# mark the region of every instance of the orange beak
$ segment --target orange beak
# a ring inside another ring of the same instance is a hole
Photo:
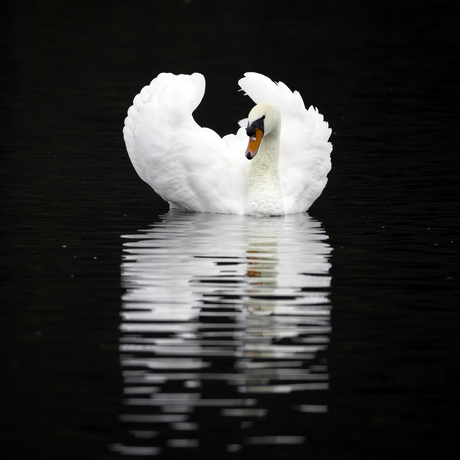
[[[246,158],[250,160],[254,158],[257,153],[258,150],[263,136],[263,131],[259,128],[255,127],[255,134],[249,138],[249,143],[245,154]]]

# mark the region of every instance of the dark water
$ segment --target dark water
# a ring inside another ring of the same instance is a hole
[[[380,459],[422,457],[457,458],[460,448],[457,436],[460,377],[459,295],[460,257],[459,120],[459,7],[455,1],[343,2],[263,2],[218,1],[84,2],[74,6],[66,2],[3,1],[0,16],[3,69],[1,73],[2,233],[1,321],[2,425],[0,448],[2,458],[111,459],[126,457],[173,458]],[[167,206],[136,176],[128,160],[121,136],[122,121],[135,93],[161,71],[203,72],[207,79],[207,94],[195,117],[221,134],[236,131],[236,121],[246,115],[252,104],[237,92],[237,79],[247,70],[259,71],[300,91],[307,104],[317,105],[332,127],[333,165],[328,186],[305,217],[274,219],[168,213]]]

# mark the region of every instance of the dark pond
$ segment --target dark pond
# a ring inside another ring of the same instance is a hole
[[[460,396],[460,185],[460,119],[460,62],[459,3],[454,1],[302,1],[176,0],[123,2],[87,1],[82,2],[6,0],[0,8],[1,84],[2,224],[1,323],[2,423],[0,453],[4,459],[228,458],[321,459],[457,458],[460,448],[457,431]],[[237,81],[245,71],[259,71],[300,91],[307,105],[317,106],[333,129],[333,166],[327,188],[306,215],[263,219],[236,216],[174,213],[134,174],[121,137],[124,116],[135,94],[161,71],[204,73],[208,91],[196,114],[197,121],[222,135],[237,130],[236,120],[245,117],[253,104],[238,91]]]

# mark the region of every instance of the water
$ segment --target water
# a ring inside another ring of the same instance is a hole
[[[454,2],[287,2],[282,10],[268,0],[263,11],[251,2],[206,0],[142,2],[137,7],[123,2],[87,2],[75,9],[66,3],[19,0],[2,2],[0,46],[4,49],[1,94],[2,208],[1,347],[2,391],[1,458],[74,459],[167,458],[363,458],[458,457],[457,425],[459,398],[459,202],[459,60],[458,5]],[[173,213],[132,171],[121,137],[122,120],[136,92],[160,71],[203,72],[207,79],[207,94],[195,118],[222,134],[237,130],[236,120],[246,116],[252,104],[237,92],[237,79],[247,70],[259,71],[300,91],[307,104],[317,105],[333,129],[333,166],[327,188],[307,215],[280,219],[267,219]]]

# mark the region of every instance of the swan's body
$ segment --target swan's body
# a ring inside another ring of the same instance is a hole
[[[331,168],[330,155],[332,147],[328,141],[331,131],[321,114],[312,107],[307,110],[299,93],[293,92],[281,82],[276,84],[266,77],[255,73],[247,73],[238,83],[257,105],[251,111],[248,118],[241,121],[237,135],[228,135],[222,138],[209,128],[202,128],[193,120],[192,113],[201,101],[205,90],[205,81],[202,74],[190,75],[160,74],[136,96],[125,120],[124,137],[130,158],[136,171],[171,207],[190,211],[261,215],[283,215],[306,211],[321,193],[327,182],[327,175]]]

